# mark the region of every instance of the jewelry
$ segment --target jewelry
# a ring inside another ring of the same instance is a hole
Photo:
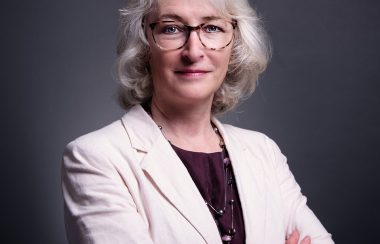
[[[221,147],[222,151],[222,159],[224,170],[224,182],[225,180],[224,189],[224,201],[223,208],[221,209],[216,209],[216,207],[212,206],[209,202],[205,201],[207,206],[213,211],[220,217],[223,216],[226,210],[227,206],[227,188],[229,188],[231,194],[233,190],[233,179],[231,166],[231,162],[226,149],[224,141],[217,128],[213,125],[214,132],[217,134],[220,140],[219,145]],[[231,225],[227,233],[226,233],[221,236],[222,241],[228,244],[229,243],[231,242],[236,232],[236,230],[234,227],[234,206],[235,200],[231,198],[228,202],[228,203],[231,209]]]
[[[231,225],[228,229],[227,233],[220,233],[223,243],[228,244],[231,242],[236,232],[234,225],[234,208],[235,200],[232,198],[230,199],[227,201],[227,188],[228,188],[231,194],[233,191],[233,177],[231,163],[228,153],[226,149],[224,141],[217,127],[212,124],[214,132],[216,133],[219,138],[219,145],[222,150],[221,156],[223,164],[224,172],[224,203],[222,208],[218,208],[213,206],[209,202],[205,200],[205,202],[211,212],[214,212],[220,218],[225,214],[227,207],[227,202],[231,210]],[[158,127],[163,134],[163,127],[159,124]]]

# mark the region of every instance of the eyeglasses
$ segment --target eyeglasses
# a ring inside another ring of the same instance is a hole
[[[164,50],[174,50],[182,48],[187,42],[192,31],[196,31],[199,39],[203,46],[212,50],[220,50],[225,48],[233,41],[234,31],[238,23],[220,19],[214,19],[196,26],[192,26],[186,25],[181,22],[172,20],[168,21],[159,21],[149,24],[152,32],[153,39],[158,47]]]

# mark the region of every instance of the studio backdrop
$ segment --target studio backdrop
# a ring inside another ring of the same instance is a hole
[[[221,117],[224,122],[265,133],[276,141],[287,158],[290,167],[308,200],[308,203],[337,243],[378,243],[379,219],[379,192],[380,84],[380,2],[372,0],[308,0],[304,1],[257,0],[251,1],[263,19],[273,45],[273,56],[266,72],[259,78],[259,85],[254,95],[232,112]],[[51,0],[29,1],[6,1],[2,4],[1,25],[1,160],[1,211],[2,233],[0,243],[14,243],[63,244],[67,243],[64,230],[62,201],[60,183],[60,162],[64,146],[76,137],[99,128],[121,117],[124,111],[118,107],[116,100],[117,78],[114,71],[118,22],[118,9],[125,3],[121,0],[65,1]]]

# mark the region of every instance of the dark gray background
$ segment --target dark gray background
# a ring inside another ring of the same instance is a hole
[[[260,85],[253,97],[224,119],[230,123],[246,128],[262,131],[274,139],[288,157],[290,166],[308,199],[308,203],[338,243],[374,243],[379,230],[379,151],[380,123],[379,106],[380,22],[380,0],[258,0],[253,1],[264,19],[274,47],[274,55],[268,70],[260,80]],[[87,133],[119,118],[122,114],[115,101],[117,82],[113,72],[118,21],[117,9],[123,5],[122,0],[62,1],[55,0],[21,1],[4,0],[1,9],[1,121],[1,228],[0,243],[47,243],[62,244],[66,243],[64,231],[60,185],[60,160],[64,145],[81,134]]]

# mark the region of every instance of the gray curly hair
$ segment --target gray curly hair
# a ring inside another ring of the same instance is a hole
[[[212,114],[218,114],[223,113],[232,109],[240,102],[250,96],[255,90],[259,74],[265,70],[270,57],[271,51],[267,35],[257,14],[249,4],[247,0],[210,0],[221,13],[225,17],[236,20],[238,27],[235,33],[231,55],[226,76],[222,84],[214,96],[212,107]],[[118,57],[117,64],[118,75],[120,81],[119,98],[119,102],[122,107],[126,109],[136,104],[140,104],[148,101],[151,99],[153,92],[152,78],[148,69],[149,49],[149,45],[142,27],[142,23],[145,16],[154,9],[157,0],[130,0],[125,8],[120,9],[120,29],[117,50]]]

